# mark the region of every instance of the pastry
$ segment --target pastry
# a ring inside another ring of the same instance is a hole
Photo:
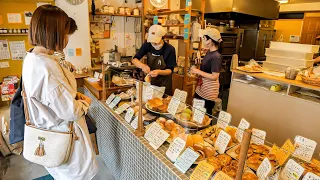
[[[214,134],[213,133],[210,137],[211,142],[212,141],[216,139],[216,135]]]
[[[214,156],[215,154],[215,149],[214,148],[209,146],[205,146],[203,149],[204,152],[207,158],[210,157]]]
[[[192,134],[193,143],[195,144],[199,143],[204,144],[204,140],[202,136],[195,134],[193,136]]]
[[[167,120],[165,124],[165,128],[170,131],[175,127],[175,124],[173,120]]]
[[[187,135],[186,146],[187,147],[193,147],[193,142],[192,135],[188,134],[190,135]]]
[[[160,117],[157,119],[157,123],[158,122],[162,124],[165,125],[166,121],[166,119],[162,117]]]
[[[247,172],[245,172],[242,176],[242,180],[258,180],[258,178],[255,174]]]
[[[257,164],[261,163],[260,157],[253,156],[253,157],[248,158],[246,162],[249,164]]]
[[[207,162],[213,166],[215,170],[216,171],[220,171],[222,167],[222,166],[218,158],[214,157],[209,157],[211,158],[207,158]]]
[[[195,143],[193,146],[193,147],[195,151],[199,151],[199,150],[203,151],[204,147],[202,143]]]
[[[144,79],[146,81],[144,82],[149,82],[150,84],[151,80],[151,76],[149,74],[147,75],[146,75]]]
[[[223,172],[232,178],[235,178],[236,176],[236,168],[235,168],[231,166],[226,166],[222,168],[222,172]]]
[[[195,151],[200,155],[197,160],[197,161],[201,161],[205,160],[206,157],[204,152],[201,150],[197,150],[199,151]]]
[[[134,112],[135,113],[139,111],[139,106],[136,106],[133,108]]]
[[[222,166],[226,166],[230,164],[232,160],[232,158],[230,156],[223,154],[219,155],[217,157],[219,160]]]

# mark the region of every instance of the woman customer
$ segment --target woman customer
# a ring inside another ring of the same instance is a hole
[[[200,69],[193,67],[191,68],[190,73],[198,75],[198,84],[196,90],[195,98],[201,99],[205,100],[205,107],[208,114],[212,114],[212,110],[215,104],[215,100],[218,98],[219,92],[219,77],[222,66],[221,63],[222,59],[221,55],[218,50],[219,45],[222,41],[220,33],[217,29],[211,28],[213,29],[206,29],[204,33],[203,40],[204,48],[208,49],[208,51],[204,57],[201,64]]]
[[[48,5],[44,5],[37,8],[32,17],[29,30],[29,42],[36,47],[30,52],[28,52],[24,60],[23,72],[22,73],[27,99],[29,111],[31,118],[32,124],[40,128],[62,132],[69,132],[69,122],[74,121],[73,125],[74,131],[78,137],[78,140],[74,141],[69,160],[64,164],[58,167],[50,168],[46,168],[50,175],[59,180],[77,180],[92,179],[97,173],[98,169],[92,147],[86,123],[84,117],[88,110],[91,99],[84,95],[77,92],[76,80],[71,72],[61,66],[53,55],[55,51],[62,51],[66,46],[70,36],[73,32],[74,26],[65,12],[56,6]]]

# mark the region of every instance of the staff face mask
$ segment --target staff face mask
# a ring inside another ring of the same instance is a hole
[[[164,45],[161,40],[161,43],[156,45],[153,43],[152,42],[152,46],[157,50],[160,50],[163,46]]]

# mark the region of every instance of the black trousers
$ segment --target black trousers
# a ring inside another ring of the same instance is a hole
[[[194,98],[205,100],[205,104],[206,112],[207,114],[212,115],[213,109],[215,105],[215,102],[213,101],[207,100],[203,98],[196,93],[195,92]]]

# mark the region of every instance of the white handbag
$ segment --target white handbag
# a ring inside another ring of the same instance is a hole
[[[47,167],[51,168],[53,167],[57,167],[67,162],[70,156],[70,152],[71,152],[74,140],[77,140],[78,138],[73,130],[73,122],[69,122],[69,132],[59,132],[38,128],[31,124],[28,108],[26,95],[25,90],[23,85],[22,95],[24,104],[24,109],[26,122],[25,126],[24,137],[24,149],[23,154],[24,158],[34,163]]]

